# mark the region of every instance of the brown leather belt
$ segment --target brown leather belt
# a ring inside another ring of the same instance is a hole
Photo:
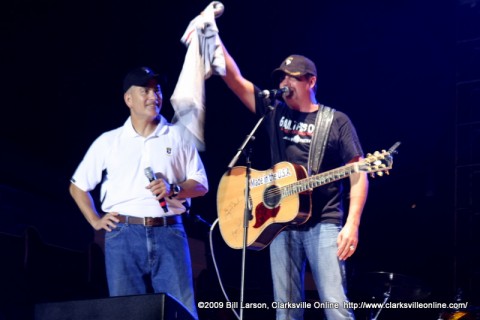
[[[136,217],[132,216],[118,215],[117,217],[120,223],[131,224],[141,224],[145,226],[157,227],[158,226],[165,226],[177,224],[182,224],[182,219],[180,215],[169,216],[165,217]]]

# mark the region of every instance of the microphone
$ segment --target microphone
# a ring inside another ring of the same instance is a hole
[[[285,94],[288,94],[290,91],[289,87],[286,86],[279,89],[267,90],[265,90],[262,91],[257,95],[261,98],[277,98]]]
[[[144,172],[146,176],[149,180],[151,182],[156,180],[156,178],[152,168],[150,167],[148,167],[144,169]],[[165,198],[161,198],[159,201],[159,202],[165,213],[169,212],[168,211],[167,204]]]

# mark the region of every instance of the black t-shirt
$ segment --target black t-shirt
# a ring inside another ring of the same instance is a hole
[[[256,112],[259,117],[266,114],[263,124],[270,138],[270,142],[272,166],[281,161],[286,161],[307,167],[309,150],[312,137],[315,130],[315,121],[317,112],[305,113],[290,109],[283,101],[274,101],[274,108],[269,108],[269,99],[258,98],[258,92],[256,92]],[[319,172],[323,172],[343,166],[355,157],[364,155],[355,129],[347,115],[339,111],[335,111],[322,163]],[[312,194],[312,216],[308,223],[324,222],[342,224],[343,220],[343,213],[344,179],[315,188]]]

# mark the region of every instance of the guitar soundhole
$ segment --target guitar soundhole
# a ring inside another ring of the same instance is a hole
[[[277,186],[273,185],[266,188],[263,195],[265,207],[272,209],[276,207],[280,203],[281,197],[280,190]]]

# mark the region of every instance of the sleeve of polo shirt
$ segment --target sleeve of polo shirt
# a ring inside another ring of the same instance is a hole
[[[200,183],[208,190],[208,181],[205,169],[202,161],[198,151],[192,143],[187,149],[188,150],[187,155],[187,161],[186,176],[187,180],[192,179]]]
[[[95,140],[89,148],[83,159],[77,168],[71,180],[77,187],[86,192],[93,190],[102,180],[102,173],[105,168],[105,160],[110,148],[110,143],[107,134],[103,134]]]

